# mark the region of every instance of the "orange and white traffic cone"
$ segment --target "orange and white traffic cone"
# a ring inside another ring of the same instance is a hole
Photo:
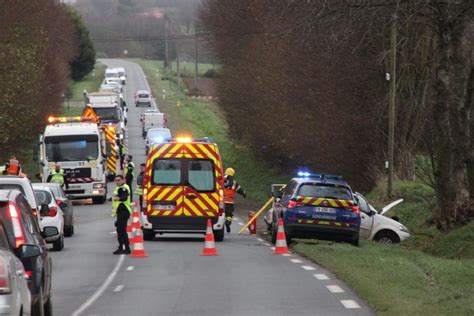
[[[137,229],[137,234],[134,239],[133,249],[131,255],[128,257],[135,258],[140,258],[147,257],[148,255],[145,251],[144,246],[144,242],[141,229]]]
[[[132,228],[132,224],[131,226],[129,222],[126,228],[127,233],[129,241],[129,244],[132,245],[135,243],[135,238],[134,233]]]
[[[215,242],[213,233],[212,224],[210,219],[208,219],[204,246],[203,251],[201,255],[204,256],[217,256],[219,255],[216,248],[215,247]]]
[[[276,243],[274,252],[273,253],[274,255],[281,254],[288,254],[289,252],[286,240],[286,238],[284,230],[283,221],[281,217],[278,220],[278,227]]]

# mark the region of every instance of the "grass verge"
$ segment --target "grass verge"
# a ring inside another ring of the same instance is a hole
[[[73,81],[71,82],[70,87],[72,94],[71,101],[83,101],[83,91],[86,90],[89,92],[97,91],[104,77],[106,66],[100,63],[96,63],[94,70],[80,81],[75,82]]]

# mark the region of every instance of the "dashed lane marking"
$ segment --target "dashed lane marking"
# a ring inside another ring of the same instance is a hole
[[[120,255],[118,260],[113,270],[109,275],[105,281],[91,297],[85,302],[76,310],[72,313],[72,316],[79,316],[96,301],[105,291],[114,279],[115,278],[125,259],[125,255]]]
[[[302,261],[298,259],[291,259],[290,261],[294,263],[302,263]]]
[[[345,292],[340,286],[336,285],[328,285],[326,286],[331,293],[341,293]]]
[[[356,301],[352,300],[342,300],[340,301],[346,309],[354,309],[361,308],[361,307]]]
[[[124,287],[124,285],[119,285],[112,291],[116,292],[120,292]]]
[[[311,266],[301,266],[303,269],[309,271],[315,270],[317,269]]]
[[[264,241],[260,238],[256,239],[261,242],[262,242]]]
[[[327,275],[323,274],[315,274],[313,275],[316,279],[321,280],[328,280],[330,279]]]
[[[292,255],[288,253],[289,254],[282,254],[282,256],[287,256],[287,257]]]
[[[270,244],[266,243],[263,244],[266,246],[270,246]]]
[[[134,266],[128,266],[126,270],[129,271],[133,271],[134,270]]]

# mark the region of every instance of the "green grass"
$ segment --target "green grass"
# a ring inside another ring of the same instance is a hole
[[[200,101],[189,98],[181,100],[178,108],[177,103],[178,97],[176,93],[169,96],[166,101],[157,99],[160,110],[167,114],[173,134],[182,133],[190,133],[196,137],[202,137],[206,136],[210,137],[218,144],[225,168],[232,166],[237,172],[237,179],[247,192],[250,198],[260,204],[265,202],[268,198],[270,193],[270,185],[273,183],[284,183],[289,180],[289,176],[281,175],[275,170],[271,170],[263,161],[259,160],[251,153],[249,149],[235,141],[230,139],[228,132],[228,126],[224,116],[216,103],[207,101]],[[162,61],[138,60],[133,60],[140,64],[143,68],[153,93],[156,97],[161,96],[162,89],[169,90],[170,82],[161,80],[161,76],[156,76],[156,69],[161,69],[162,65]],[[172,87],[176,90],[175,84],[171,84]]]
[[[64,106],[61,109],[61,115],[64,116],[81,116],[83,112],[84,108],[85,107],[75,107],[77,106],[66,108],[68,107]]]
[[[347,244],[322,242],[300,241],[295,245],[294,249],[310,259],[328,268],[347,283],[377,311],[379,315],[474,315],[474,260],[453,260],[438,258],[416,250],[409,250],[396,246],[386,246],[370,242],[362,242],[361,246],[357,248]]]
[[[83,91],[86,90],[89,92],[97,91],[104,77],[106,67],[104,64],[96,63],[94,71],[87,75],[83,80],[75,82],[71,82],[70,87],[72,94],[72,101],[83,101]]]
[[[195,71],[195,64],[193,63],[186,63],[180,62],[180,75],[183,77],[194,77]],[[203,75],[210,69],[218,69],[218,65],[212,64],[202,63],[198,63],[198,71],[199,75]],[[171,63],[171,71],[173,76],[176,76],[177,68],[177,64],[175,61]],[[160,70],[163,70],[163,61],[158,61],[158,66]]]

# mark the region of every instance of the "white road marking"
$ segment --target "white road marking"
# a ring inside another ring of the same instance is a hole
[[[346,309],[354,309],[361,308],[361,307],[356,301],[352,300],[342,300],[340,301]]]
[[[316,279],[321,280],[328,280],[330,279],[327,275],[323,274],[315,274],[313,275]]]
[[[116,292],[120,292],[124,287],[124,285],[119,285],[112,291]]]
[[[317,269],[311,266],[301,266],[303,269],[309,271],[315,270]]]
[[[287,256],[287,257],[292,255],[288,253],[289,254],[282,254],[282,256]]]
[[[345,292],[342,288],[337,285],[328,285],[326,286],[331,293],[341,293]]]
[[[291,259],[290,261],[294,263],[302,263],[302,261],[298,259]]]
[[[126,270],[129,271],[133,271],[134,270],[134,266],[128,266]]]
[[[263,244],[266,246],[270,246],[271,245],[267,243]]]
[[[116,231],[114,231],[112,232],[108,233],[111,235],[116,234]]]
[[[264,241],[260,238],[256,239],[261,242],[262,242]]]
[[[88,308],[104,293],[108,286],[109,286],[116,276],[125,259],[125,255],[120,255],[116,265],[113,270],[110,274],[105,281],[93,295],[76,310],[72,313],[72,316],[78,316],[80,315]]]

